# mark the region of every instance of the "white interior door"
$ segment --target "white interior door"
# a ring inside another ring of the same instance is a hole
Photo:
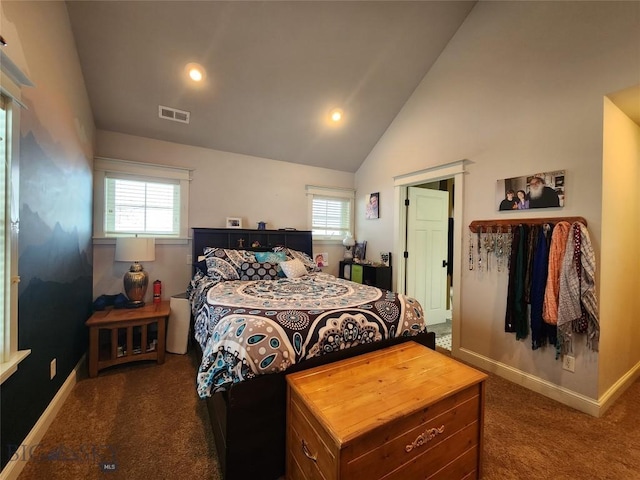
[[[409,187],[409,204],[407,214],[407,249],[408,255],[406,267],[406,290],[407,294],[417,299],[423,307],[428,325],[443,323],[451,316],[447,309],[447,270],[446,266],[448,238],[448,216],[449,192],[443,191],[413,187]]]

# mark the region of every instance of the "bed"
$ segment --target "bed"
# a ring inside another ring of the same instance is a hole
[[[312,240],[310,231],[218,229],[194,228],[193,233],[193,259],[206,258],[197,264],[189,290],[193,319],[193,328],[200,355],[197,383],[198,394],[206,400],[222,473],[225,480],[274,480],[284,475],[285,462],[286,374],[411,340],[435,349],[435,334],[426,331],[421,307],[415,300],[392,292],[350,282],[316,271],[312,259]],[[299,269],[301,263],[306,271],[287,276],[292,265]],[[267,262],[251,262],[254,256]],[[275,249],[280,263],[273,259]]]

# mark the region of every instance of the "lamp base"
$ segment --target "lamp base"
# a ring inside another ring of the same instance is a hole
[[[129,301],[126,308],[138,308],[144,306],[144,296],[145,296],[148,284],[148,275],[139,263],[135,262],[131,266],[129,271],[124,274],[124,286],[125,294]]]

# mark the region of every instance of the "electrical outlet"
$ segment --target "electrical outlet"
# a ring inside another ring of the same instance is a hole
[[[53,379],[56,375],[56,360],[55,358],[51,361],[50,366],[50,379]]]
[[[562,367],[563,369],[571,372],[575,372],[575,357],[573,356],[568,355],[564,355],[563,359],[563,363]]]

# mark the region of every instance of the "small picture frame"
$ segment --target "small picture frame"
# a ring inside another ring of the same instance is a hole
[[[384,266],[391,266],[391,253],[389,252],[380,252],[381,264]]]
[[[242,219],[238,217],[227,217],[226,220],[226,228],[242,229]]]
[[[355,246],[354,247],[354,254],[353,252],[354,259],[361,261],[365,260],[366,252],[366,246],[367,242],[365,241],[361,241],[363,242],[356,242]]]
[[[329,266],[329,262],[328,259],[329,255],[328,252],[323,252],[319,253],[314,254],[314,260],[316,264],[316,266],[320,268]]]

